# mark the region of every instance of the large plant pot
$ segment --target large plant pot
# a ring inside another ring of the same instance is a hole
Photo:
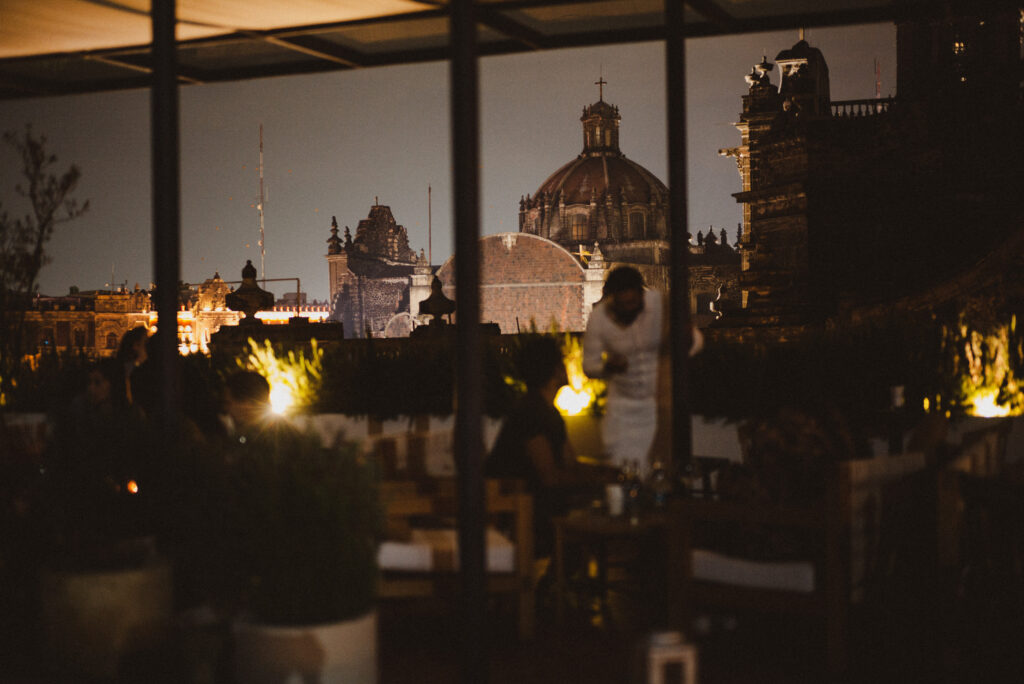
[[[165,642],[173,621],[173,592],[171,567],[165,560],[157,560],[137,568],[109,571],[67,571],[43,570],[40,579],[42,625],[52,662],[61,668],[98,678],[110,679],[115,678],[124,659],[134,653],[153,649]]]
[[[234,627],[234,662],[235,680],[249,684],[284,684],[292,682],[316,682],[320,684],[374,684],[377,680],[377,612],[374,610],[360,617],[340,622],[306,626],[274,626],[239,620]]]

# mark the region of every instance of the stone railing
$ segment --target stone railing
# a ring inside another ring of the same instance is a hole
[[[831,102],[832,117],[843,118],[856,118],[888,113],[894,102],[894,98],[890,97],[884,99],[872,98],[868,99],[850,100]]]

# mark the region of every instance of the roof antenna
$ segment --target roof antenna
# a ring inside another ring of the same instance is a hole
[[[260,236],[259,245],[260,249],[261,273],[263,280],[263,286],[266,287],[265,258],[264,208],[264,175],[263,152],[263,126],[261,122],[259,127],[259,201],[257,206],[259,218]]]
[[[805,39],[805,30],[803,26],[798,29],[799,33],[799,41],[804,41]]]

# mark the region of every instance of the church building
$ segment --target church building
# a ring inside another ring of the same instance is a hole
[[[742,314],[726,318],[735,326],[797,326],[820,323],[835,315],[903,297],[920,297],[1007,245],[1007,239],[1020,230],[1019,196],[1022,159],[1021,25],[1020,13],[996,3],[955,3],[956,12],[936,8],[934,15],[897,22],[898,97],[832,101],[828,67],[823,53],[803,39],[776,56],[780,72],[776,86],[771,77],[775,65],[764,58],[745,79],[749,85],[738,124],[740,145],[719,152],[735,159],[743,189],[734,195],[743,209],[741,290]]]
[[[405,227],[397,223],[389,206],[379,204],[376,200],[367,218],[359,221],[354,239],[346,225],[343,238],[338,236],[338,223],[332,216],[331,235],[327,240],[331,314],[331,319],[343,323],[346,338],[358,338],[383,335],[390,325],[394,335],[408,334],[411,329],[409,288],[418,262],[417,256],[410,247]]]
[[[582,110],[583,151],[542,182],[536,192],[519,199],[519,232],[483,236],[480,245],[481,321],[497,324],[503,334],[537,330],[583,331],[592,306],[599,298],[607,269],[629,264],[642,272],[648,287],[667,292],[669,279],[668,191],[663,182],[643,166],[627,158],[619,148],[620,113],[618,107],[603,101],[604,79],[599,80],[599,100]],[[352,239],[346,227],[344,238],[339,237],[337,223],[333,221],[327,258],[330,272],[332,319],[344,322],[347,337],[406,335],[417,320],[418,303],[428,295],[433,268],[409,249],[406,230],[396,223],[388,207],[375,205]],[[735,244],[730,245],[725,229],[709,229],[690,244],[691,308],[699,325],[708,324],[739,304],[740,256]],[[454,297],[454,256],[436,271],[447,297]]]

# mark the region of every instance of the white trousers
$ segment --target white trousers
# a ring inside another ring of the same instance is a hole
[[[657,423],[657,404],[655,398],[637,399],[613,396],[608,396],[606,411],[602,423],[602,437],[610,460],[610,464],[620,468],[634,461],[639,469],[641,477],[645,477],[650,468],[648,460],[650,450],[656,433]]]

